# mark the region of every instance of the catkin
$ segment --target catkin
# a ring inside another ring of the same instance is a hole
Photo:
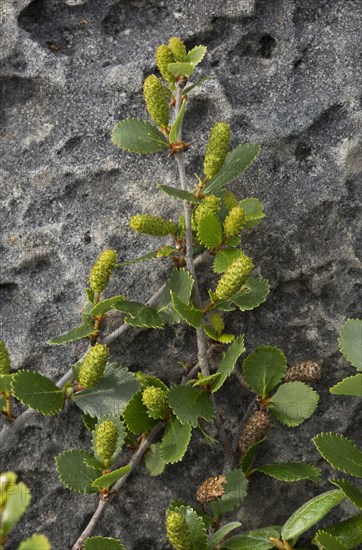
[[[204,172],[206,176],[210,178],[213,176],[219,171],[223,164],[227,155],[230,143],[231,130],[229,125],[223,122],[218,122],[213,127],[210,133],[205,155],[204,164]]]
[[[146,214],[138,214],[130,219],[130,227],[135,231],[140,233],[147,234],[153,236],[166,236],[170,234],[175,234],[178,228],[172,222],[161,217],[154,216]]]
[[[224,272],[220,279],[215,292],[217,299],[227,299],[237,292],[248,278],[254,267],[252,259],[242,253],[240,258],[236,259]]]
[[[144,89],[144,96],[146,103],[147,109],[151,117],[158,126],[162,128],[167,128],[169,121],[169,115],[168,96],[165,88],[159,78],[154,75],[150,75],[144,82],[143,91]]]
[[[108,250],[110,249],[104,251],[100,254],[93,267],[90,274],[89,280],[91,289],[95,292],[98,293],[102,292],[108,284],[112,272],[116,265],[117,259],[117,252],[114,250]]]

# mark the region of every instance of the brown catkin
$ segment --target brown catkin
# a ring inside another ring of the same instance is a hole
[[[224,486],[226,482],[225,476],[221,475],[216,477],[211,477],[207,479],[201,484],[197,490],[196,494],[196,498],[200,503],[205,504],[212,502],[219,499],[223,495],[225,490]]]
[[[314,361],[308,360],[306,361],[298,362],[288,369],[284,377],[284,382],[300,381],[303,382],[311,382],[319,380],[322,372],[322,368],[320,364]]]
[[[270,424],[270,415],[268,411],[262,410],[257,410],[248,420],[245,425],[240,435],[238,447],[241,454],[241,459],[242,459],[249,447],[261,440],[266,434]]]

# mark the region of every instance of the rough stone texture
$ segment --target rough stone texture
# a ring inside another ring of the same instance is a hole
[[[203,42],[210,49],[201,71],[214,77],[195,93],[186,116],[185,135],[195,143],[188,155],[190,175],[200,168],[207,133],[214,120],[226,120],[232,124],[234,144],[251,141],[262,145],[261,156],[233,188],[239,197],[256,196],[264,202],[268,218],[248,235],[244,248],[273,287],[267,303],[255,311],[228,317],[227,329],[245,332],[248,352],[261,343],[281,346],[290,361],[316,359],[323,361],[324,377],[317,387],[322,397],[317,415],[297,429],[287,429],[275,424],[259,456],[260,463],[301,459],[322,463],[309,438],[321,431],[338,430],[357,441],[361,410],[356,399],[330,396],[327,388],[351,371],[337,350],[336,338],[346,316],[358,316],[361,302],[360,226],[361,176],[361,38],[362,12],[360,0],[224,0],[181,2],[93,0],[1,0],[0,17],[1,263],[1,336],[7,343],[15,369],[30,368],[57,380],[85,349],[84,342],[52,349],[45,341],[78,323],[89,270],[99,252],[106,247],[116,248],[123,260],[148,252],[151,239],[133,236],[127,226],[129,217],[138,212],[162,213],[176,219],[176,204],[153,189],[156,182],[176,183],[176,169],[172,160],[158,156],[139,157],[119,151],[110,143],[110,132],[116,121],[129,116],[146,117],[141,91],[143,79],[154,70],[153,53],[157,45],[173,34],[182,36],[190,47]],[[75,495],[61,486],[54,468],[54,455],[73,446],[89,448],[89,438],[73,405],[57,418],[34,417],[1,451],[1,470],[13,468],[32,489],[33,504],[9,542],[9,549],[34,530],[48,534],[55,550],[70,548],[95,508],[95,497]],[[129,550],[168,549],[163,526],[165,508],[174,497],[196,504],[194,492],[205,477],[221,474],[222,454],[196,436],[183,463],[169,467],[161,478],[149,478],[142,466],[108,510],[95,533],[121,538]],[[112,346],[112,357],[135,369],[141,369],[175,383],[178,378],[176,361],[192,361],[196,353],[192,331],[181,326],[163,332],[134,330]],[[236,515],[246,529],[283,522],[297,506],[322,490],[305,482],[286,485],[259,475],[252,480],[246,503]],[[146,299],[168,275],[168,263],[141,264],[120,271],[113,279],[110,292],[124,292],[136,299]],[[229,430],[235,430],[247,406],[249,396],[232,377],[218,396]],[[347,517],[352,508],[343,503],[329,518]]]

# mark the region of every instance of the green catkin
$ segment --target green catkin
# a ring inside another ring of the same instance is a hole
[[[85,388],[93,387],[102,377],[109,357],[109,350],[106,345],[96,343],[95,346],[90,349],[80,367],[78,377],[78,381],[81,386]]]
[[[196,229],[202,218],[206,215],[212,213],[217,214],[221,206],[221,199],[213,195],[206,195],[200,204],[196,208],[194,212],[194,217],[193,215],[195,228]]]
[[[231,130],[229,125],[222,122],[217,122],[211,130],[206,150],[204,162],[204,172],[207,177],[210,178],[216,174],[221,168],[224,162],[229,149]]]
[[[234,261],[226,270],[220,279],[215,292],[217,299],[227,299],[229,298],[240,289],[243,284],[248,278],[254,267],[252,259],[242,253],[242,256]]]
[[[104,251],[100,254],[93,267],[90,274],[89,280],[91,289],[95,292],[98,293],[102,292],[108,284],[112,272],[116,265],[117,259],[117,251],[108,249]]]
[[[99,424],[96,428],[96,432],[95,443],[96,451],[98,455],[101,459],[107,468],[110,464],[111,458],[115,451],[117,443],[118,436],[118,432],[117,427],[115,423],[109,420],[105,420]]]
[[[214,312],[210,319],[210,322],[212,327],[218,335],[221,335],[223,330],[224,330],[224,323],[222,318],[220,314]]]
[[[239,205],[239,202],[235,194],[228,190],[225,190],[222,196],[222,202],[225,207],[230,211],[231,210],[235,207]]]
[[[172,37],[169,39],[169,43],[168,45],[172,53],[178,62],[181,62],[185,60],[186,54],[186,48],[183,42],[177,37]]]
[[[192,550],[193,546],[188,530],[186,521],[182,515],[182,514],[176,511],[169,511],[166,517],[166,531],[168,540],[175,550]]]
[[[163,44],[158,47],[155,55],[157,66],[162,76],[165,80],[171,84],[175,83],[176,79],[174,75],[168,69],[168,65],[175,62],[176,60],[170,48],[167,45]]]
[[[143,88],[147,109],[154,122],[161,128],[167,128],[169,121],[169,115],[168,96],[164,86],[159,78],[154,75],[150,75],[144,82]]]
[[[166,392],[161,388],[156,387],[152,386],[148,386],[143,390],[142,397],[142,402],[150,412],[154,418],[165,418],[169,407],[167,399]]]
[[[0,338],[0,375],[5,375],[9,374],[10,370],[10,357],[7,349],[3,341]]]
[[[161,217],[154,216],[146,214],[138,214],[130,219],[130,228],[137,232],[154,236],[165,236],[171,234],[176,234],[177,228],[172,222]]]
[[[227,237],[231,237],[238,236],[241,232],[244,226],[246,221],[246,217],[244,209],[239,206],[235,206],[229,213],[226,217],[224,223],[224,232]]]

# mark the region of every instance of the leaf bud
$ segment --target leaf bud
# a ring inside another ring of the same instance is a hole
[[[118,432],[117,427],[115,423],[109,420],[105,420],[96,426],[95,445],[96,451],[99,457],[107,468],[110,465],[111,459],[115,451],[117,443],[118,436]]]
[[[155,55],[157,66],[162,76],[165,80],[171,84],[174,84],[176,80],[175,76],[168,69],[168,65],[175,62],[176,60],[170,48],[167,45],[163,44],[158,47]]]
[[[167,128],[169,121],[169,116],[168,95],[163,84],[162,84],[161,80],[154,75],[150,75],[144,82],[143,88],[147,109],[151,117],[158,126],[162,128]]]
[[[0,375],[5,375],[9,374],[10,370],[10,357],[7,349],[3,341],[0,338]]]
[[[184,61],[187,53],[186,48],[183,42],[177,37],[170,37],[168,45],[169,47],[176,60],[176,61],[180,62]]]
[[[217,214],[221,206],[221,199],[213,195],[206,195],[203,199],[201,203],[195,208],[194,215],[194,224],[196,229],[202,218],[206,215],[212,213]]]
[[[148,386],[143,390],[142,397],[142,401],[148,410],[152,418],[159,418],[161,419],[166,417],[169,407],[166,392],[161,388],[153,386]]]
[[[319,380],[322,372],[322,368],[320,364],[314,361],[309,360],[294,364],[293,366],[288,369],[284,377],[284,382],[300,381],[303,382],[313,382]]]
[[[240,435],[238,447],[241,454],[241,459],[243,458],[246,452],[251,446],[264,438],[268,430],[270,423],[270,415],[268,411],[262,410],[258,410],[252,414],[252,415],[247,421]]]
[[[234,294],[239,291],[244,282],[248,279],[254,267],[252,259],[242,253],[241,257],[236,259],[224,272],[219,281],[215,292],[217,299],[222,300],[228,299]]]
[[[138,214],[130,219],[130,228],[137,232],[154,236],[166,236],[169,234],[176,234],[177,228],[172,222],[161,217],[154,216],[146,214]]]
[[[78,381],[81,386],[85,388],[90,388],[97,384],[103,375],[109,356],[109,350],[106,345],[96,343],[89,351],[85,357],[80,367],[78,377]]]
[[[235,194],[229,190],[225,190],[222,196],[222,200],[223,204],[229,211],[233,209],[234,207],[239,206],[239,202]]]
[[[99,293],[103,291],[108,284],[112,272],[115,267],[117,260],[117,251],[108,249],[104,251],[100,254],[93,267],[91,271],[89,279],[91,288],[94,292]]]
[[[199,487],[196,493],[196,498],[199,502],[203,504],[207,504],[214,501],[219,499],[223,495],[225,490],[224,485],[226,483],[226,479],[224,475],[221,475],[216,477],[211,477],[205,480]]]
[[[166,520],[166,531],[168,540],[175,550],[192,550],[193,546],[191,538],[188,529],[186,521],[182,514],[176,511],[171,511],[167,513]]]
[[[220,314],[216,313],[213,313],[210,319],[210,322],[212,327],[218,335],[222,335],[221,334],[224,329],[224,322]]]
[[[204,162],[204,172],[207,177],[210,178],[216,174],[221,168],[224,162],[229,149],[231,132],[230,125],[223,122],[217,122],[211,130],[206,150]]]
[[[231,209],[229,213],[226,217],[224,223],[224,232],[227,237],[235,237],[239,235],[245,224],[246,218],[244,209],[239,206],[235,206],[235,207]]]

